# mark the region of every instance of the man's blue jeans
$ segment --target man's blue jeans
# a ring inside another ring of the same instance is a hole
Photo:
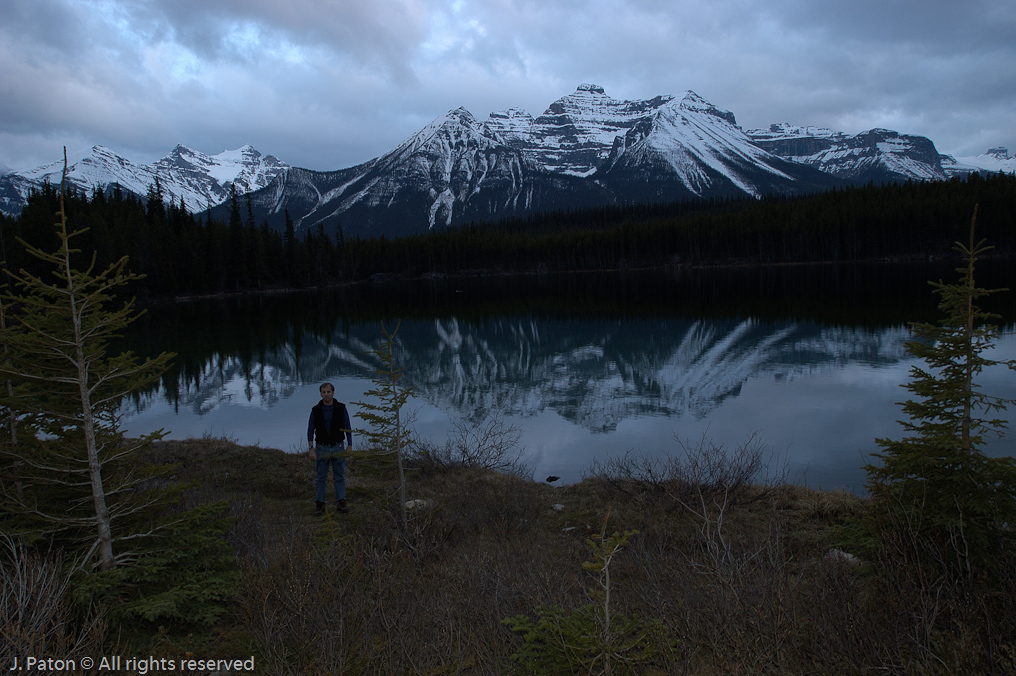
[[[321,455],[342,451],[345,448],[340,445],[317,445],[316,452],[319,456],[316,462],[316,502],[326,502],[327,482],[330,467],[333,475],[336,497],[336,503],[345,499],[345,458],[337,458],[321,459]]]

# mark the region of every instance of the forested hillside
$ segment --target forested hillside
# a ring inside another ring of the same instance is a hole
[[[90,229],[79,240],[83,248],[93,248],[101,267],[127,254],[131,270],[147,276],[134,291],[144,298],[323,285],[366,279],[378,274],[410,277],[492,271],[563,271],[719,264],[870,260],[948,255],[953,242],[960,238],[976,203],[980,205],[979,231],[1002,255],[1016,254],[1016,175],[997,174],[986,177],[973,174],[965,180],[858,187],[801,198],[740,199],[615,206],[545,214],[508,222],[480,223],[398,239],[365,239],[328,236],[319,228],[298,236],[289,220],[282,232],[256,221],[243,196],[233,196],[226,221],[189,213],[183,204],[166,203],[156,185],[144,200],[118,192],[68,195],[67,212],[72,227]],[[32,196],[20,217],[0,217],[0,256],[12,271],[33,265],[17,238],[47,251],[55,248],[52,224],[57,207],[57,190],[49,188]]]

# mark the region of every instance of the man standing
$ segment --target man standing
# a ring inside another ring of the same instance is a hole
[[[336,508],[338,512],[344,513],[348,512],[345,497],[345,458],[342,451],[352,451],[352,435],[349,415],[344,404],[334,400],[334,386],[326,382],[320,386],[321,401],[312,408],[308,425],[309,457],[316,462],[316,505],[314,516],[321,516],[325,511],[328,472],[330,467],[333,474],[336,497]],[[341,447],[345,436],[345,448]],[[318,443],[315,449],[315,437]]]

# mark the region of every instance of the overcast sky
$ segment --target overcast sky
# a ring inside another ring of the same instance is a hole
[[[932,138],[940,152],[968,157],[1002,144],[1016,152],[1016,0],[447,0],[1,0],[0,5],[0,164],[16,170],[59,159],[63,145],[76,154],[97,143],[139,162],[154,162],[180,143],[210,155],[248,143],[291,164],[318,170],[345,168],[385,153],[439,115],[462,105],[483,120],[490,112],[519,106],[536,115],[584,82],[599,84],[615,99],[640,99],[692,90],[719,107],[732,111],[745,130],[778,122],[822,126],[853,133],[879,126]]]

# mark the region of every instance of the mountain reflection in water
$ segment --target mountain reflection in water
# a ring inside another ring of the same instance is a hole
[[[391,329],[402,315],[395,358],[404,369],[404,384],[415,388],[416,431],[438,444],[453,421],[480,421],[499,411],[520,427],[536,477],[555,474],[569,481],[579,480],[592,461],[631,450],[647,453],[679,452],[675,437],[693,442],[703,436],[733,446],[758,431],[795,481],[827,487],[844,486],[859,491],[864,482],[862,467],[878,436],[899,436],[897,403],[908,395],[901,387],[913,362],[903,348],[910,335],[903,322],[879,326],[717,312],[715,316],[689,316],[678,303],[663,303],[654,311],[623,312],[625,292],[644,300],[638,284],[613,298],[612,310],[577,311],[539,306],[539,292],[513,310],[497,305],[478,312],[476,303],[450,307],[409,301],[395,288],[396,307],[382,307],[375,318],[356,312],[365,305],[335,292],[301,295],[299,302],[260,299],[234,302],[232,309],[172,308],[185,316],[163,317],[165,344],[148,348],[179,352],[178,365],[159,390],[134,401],[124,425],[130,434],[166,427],[172,438],[212,435],[289,450],[303,449],[308,410],[317,400],[317,384],[333,380],[338,398],[350,404],[363,399],[378,361],[368,352],[379,344],[381,318]],[[228,341],[203,322],[232,326],[249,341],[244,348],[215,349]],[[998,395],[1016,397],[1012,375],[992,372],[985,376]],[[1008,335],[996,351],[1012,359],[1016,341]],[[1012,453],[1011,441],[993,443],[993,453]],[[482,286],[470,288],[472,298],[491,299]],[[671,294],[656,278],[648,288]]]

